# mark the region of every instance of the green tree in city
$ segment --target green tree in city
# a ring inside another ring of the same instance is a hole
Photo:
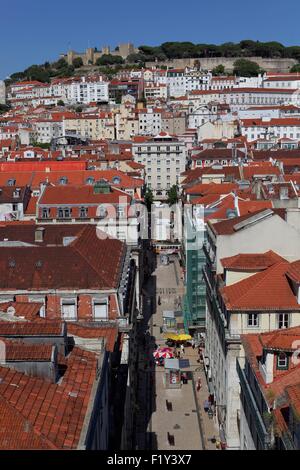
[[[154,199],[153,193],[151,189],[152,188],[147,187],[144,199],[144,201],[148,211],[149,212],[151,211],[151,207],[153,203]]]
[[[41,148],[47,150],[49,150],[51,145],[50,143],[43,143],[35,141],[33,142],[32,143],[33,147],[36,147]]]
[[[63,100],[58,100],[57,105],[60,106],[65,106],[65,104]]]
[[[167,202],[169,205],[170,206],[177,203],[178,201],[178,187],[177,185],[173,185],[167,192]]]
[[[233,73],[238,76],[250,77],[257,76],[261,73],[261,70],[259,65],[255,62],[245,59],[239,59],[234,62],[234,66]]]
[[[214,77],[215,76],[224,75],[225,71],[225,69],[224,65],[220,64],[218,65],[212,69],[212,73]]]

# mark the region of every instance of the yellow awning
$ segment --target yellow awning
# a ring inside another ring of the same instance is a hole
[[[186,334],[179,334],[171,333],[167,333],[163,336],[167,339],[170,339],[176,341],[184,341],[191,340],[192,338],[190,335]]]

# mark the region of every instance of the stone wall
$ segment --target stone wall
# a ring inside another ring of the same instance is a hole
[[[177,68],[183,68],[187,66],[194,66],[195,61],[200,62],[200,65],[203,70],[210,70],[220,64],[224,65],[225,69],[229,71],[233,69],[234,62],[240,58],[236,57],[232,58],[220,57],[216,57],[214,58],[194,58],[176,59],[164,61],[152,62],[146,62],[146,67],[159,66],[165,65],[165,66]],[[262,69],[267,71],[280,72],[288,72],[293,65],[297,63],[297,61],[293,59],[270,59],[258,57],[242,57],[244,58],[258,63]]]

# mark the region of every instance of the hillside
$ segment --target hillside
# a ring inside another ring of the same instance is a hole
[[[100,71],[110,78],[121,69],[130,65],[138,67],[151,66],[156,64],[168,66],[180,66],[193,65],[198,58],[202,68],[207,69],[223,64],[227,70],[233,69],[235,60],[242,58],[254,60],[265,70],[280,71],[287,72],[296,64],[300,62],[300,46],[286,46],[277,42],[263,42],[248,40],[244,40],[237,43],[225,43],[220,45],[210,44],[195,44],[191,42],[166,42],[158,46],[141,45],[136,53],[131,54],[124,58],[107,54],[97,59],[96,63],[84,66],[81,57],[74,58],[72,65],[62,58],[53,63],[46,62],[41,65],[32,65],[23,71],[12,74],[7,84],[21,80],[38,80],[42,82],[48,82],[55,77],[68,77],[93,71]]]

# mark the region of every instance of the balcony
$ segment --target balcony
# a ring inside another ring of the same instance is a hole
[[[237,359],[237,371],[240,383],[241,391],[243,394],[251,415],[253,424],[259,440],[263,450],[268,450],[270,447],[270,437],[268,433],[259,410],[256,403],[255,399],[253,395],[246,376],[241,364],[240,359]],[[250,424],[248,421],[248,417],[245,413],[250,431],[255,443],[255,436],[253,436],[253,429],[250,428]]]

